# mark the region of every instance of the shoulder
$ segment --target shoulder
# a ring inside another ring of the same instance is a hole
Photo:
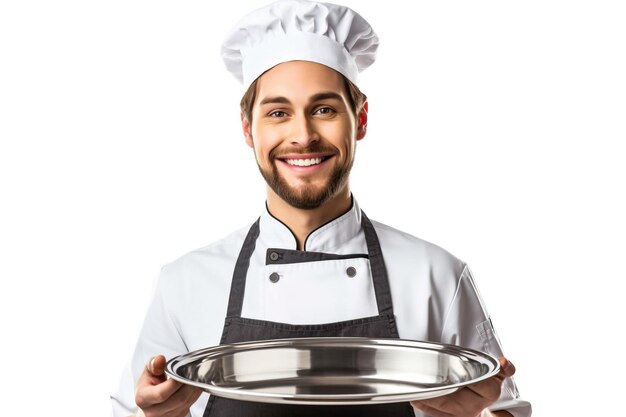
[[[399,334],[402,338],[422,340],[441,341],[441,334],[446,315],[455,298],[466,267],[464,262],[440,246],[379,222],[372,221],[379,239],[390,286]],[[416,317],[423,318],[416,321]]]
[[[377,221],[371,220],[379,239],[384,256],[386,261],[401,262],[402,264],[417,267],[421,269],[426,268],[430,271],[435,272],[437,276],[446,275],[457,278],[460,277],[466,265],[464,261],[461,260],[440,246],[417,237],[409,233],[397,229]]]
[[[233,271],[239,252],[248,230],[250,226],[238,230],[223,238],[209,245],[191,251],[164,265],[157,279],[153,298],[156,321],[151,322],[155,330],[164,328],[164,322],[170,323],[173,334],[184,341],[184,349],[193,350],[219,343],[222,327],[221,319],[226,312]],[[167,338],[163,331],[159,330],[159,334],[153,337],[166,344],[171,342],[161,338]]]

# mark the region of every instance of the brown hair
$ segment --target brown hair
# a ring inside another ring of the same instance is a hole
[[[358,121],[358,114],[367,100],[367,96],[361,92],[359,88],[342,74],[340,74],[344,82],[345,89],[348,93],[349,103],[353,111],[355,117]],[[256,78],[244,94],[240,102],[240,107],[241,111],[250,124],[252,124],[252,110],[256,97],[256,89],[258,78]]]

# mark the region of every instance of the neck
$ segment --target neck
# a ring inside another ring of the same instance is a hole
[[[298,250],[303,250],[305,241],[307,237],[312,231],[345,213],[351,208],[352,202],[351,194],[347,185],[339,192],[323,205],[314,209],[302,209],[296,208],[288,204],[277,195],[268,186],[268,194],[267,203],[268,209],[273,216],[281,221],[289,228],[296,238]]]

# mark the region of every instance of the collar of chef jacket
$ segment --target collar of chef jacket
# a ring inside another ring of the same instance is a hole
[[[347,212],[317,228],[309,234],[304,243],[304,251],[343,254],[367,252],[361,224],[361,211],[355,198],[352,197],[352,206]],[[260,218],[260,233],[259,240],[262,247],[289,249],[293,250],[297,249],[296,238],[288,227],[269,212],[266,205]]]

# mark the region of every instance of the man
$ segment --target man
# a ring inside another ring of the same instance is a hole
[[[165,358],[222,343],[290,337],[334,336],[359,336],[413,339],[457,344],[502,356],[500,346],[466,265],[439,247],[366,218],[349,190],[349,177],[357,142],[367,136],[367,101],[356,85],[358,72],[373,63],[379,39],[364,18],[342,6],[298,0],[282,0],[252,13],[238,23],[221,50],[228,69],[243,81],[247,91],[242,100],[242,127],[246,143],[253,149],[260,170],[268,185],[266,206],[257,222],[207,247],[191,252],[163,268],[130,366],[113,401],[114,415],[183,416],[190,412],[194,416],[393,416],[474,417],[478,415],[530,416],[530,404],[519,399],[513,380],[514,366],[501,357],[502,371],[496,376],[443,397],[418,402],[367,406],[315,407],[255,403],[213,397],[164,377]]]

